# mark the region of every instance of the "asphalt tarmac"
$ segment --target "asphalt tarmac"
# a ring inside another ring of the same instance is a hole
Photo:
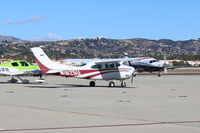
[[[15,133],[123,133],[174,133],[200,133],[200,75],[165,75],[161,77],[157,77],[156,75],[139,75],[133,79],[135,80],[132,85],[128,79],[126,88],[120,87],[120,82],[116,81],[116,87],[107,87],[109,82],[103,81],[96,81],[96,87],[89,87],[89,80],[82,80],[71,78],[55,77],[53,76],[43,77],[47,80],[42,84],[35,83],[35,77],[26,77],[32,82],[29,84],[10,84],[6,82],[10,77],[0,77],[0,132]]]

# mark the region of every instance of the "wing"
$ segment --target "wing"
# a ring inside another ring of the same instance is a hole
[[[25,73],[18,71],[20,72],[0,72],[0,75],[5,76],[19,76],[24,74]]]
[[[36,74],[40,74],[42,72],[39,70],[35,71],[37,70],[32,71],[34,70],[25,70],[27,71],[23,71],[9,72],[0,72],[0,75],[5,76],[31,76]]]
[[[61,61],[63,62],[67,62],[82,63],[87,63],[85,64],[93,62],[98,63],[103,63],[112,62],[127,61],[134,61],[146,59],[151,59],[151,57],[140,57],[130,58],[124,57],[126,58],[120,58],[108,59],[110,58],[104,59],[66,59]]]
[[[80,63],[86,63],[86,64],[100,59],[66,59],[61,61],[62,62],[67,62]]]
[[[124,62],[135,61],[143,59],[143,57],[140,57],[136,58],[121,58],[107,59],[101,59],[93,61],[95,64],[107,63],[112,62]]]

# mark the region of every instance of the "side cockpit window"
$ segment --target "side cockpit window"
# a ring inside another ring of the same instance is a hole
[[[13,65],[11,66],[19,66],[17,62],[10,63]]]
[[[105,63],[105,68],[115,68],[115,67],[114,63],[107,63],[106,65]]]
[[[29,66],[27,62],[20,62],[21,66]]]

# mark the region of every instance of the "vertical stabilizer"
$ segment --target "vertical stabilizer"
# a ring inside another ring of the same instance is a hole
[[[67,65],[59,64],[55,62],[54,62],[51,60],[49,58],[40,47],[33,47],[35,48],[31,48],[31,50],[33,53],[39,66],[43,73],[45,73],[51,70],[65,70],[67,67]]]

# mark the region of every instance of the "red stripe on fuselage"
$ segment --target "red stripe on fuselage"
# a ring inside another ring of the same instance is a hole
[[[113,71],[102,72],[88,76],[82,78],[89,79],[90,79],[97,76],[109,73],[118,72],[120,71],[115,71],[117,70]]]
[[[97,72],[110,71],[108,70],[112,71],[117,70],[119,71],[122,70],[120,71],[124,70],[128,71],[127,68],[111,68],[109,69],[101,69],[87,70],[80,70],[81,75],[82,74],[85,74],[93,72]]]
[[[88,79],[90,79],[97,76],[109,73],[118,72],[118,73],[121,72],[127,72],[129,70],[126,69],[122,70],[124,69],[120,70],[119,69],[110,71],[103,72],[99,72],[101,73],[91,75],[83,78]]]
[[[80,71],[80,75],[70,75],[64,74],[66,73],[61,74],[61,76],[72,77],[80,76],[81,75],[86,74],[90,74],[91,72],[91,75],[83,77],[80,78],[83,78],[88,79],[101,75],[108,73],[119,72],[127,72],[130,70],[126,68],[116,68],[112,69],[101,69],[87,70],[77,70]],[[92,74],[92,73],[94,72],[98,72],[100,73]]]

